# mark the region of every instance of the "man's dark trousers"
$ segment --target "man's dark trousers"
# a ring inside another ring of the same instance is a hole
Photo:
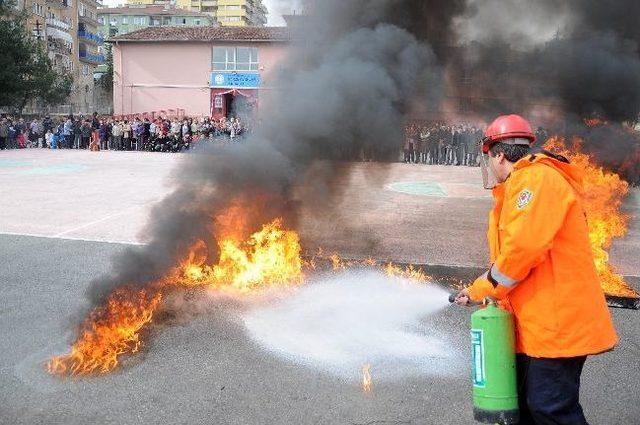
[[[580,378],[586,356],[570,358],[535,358],[518,353],[517,358],[518,385],[520,416],[520,425],[587,425],[579,399]]]

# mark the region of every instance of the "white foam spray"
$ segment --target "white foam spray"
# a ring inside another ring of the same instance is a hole
[[[424,319],[448,305],[447,292],[433,284],[421,284],[387,276],[383,272],[361,270],[321,276],[286,297],[247,311],[244,315],[244,321],[249,334],[259,345],[278,356],[293,362],[322,370],[349,381],[361,379],[361,369],[364,364],[371,364],[371,371],[376,381],[417,374],[445,374],[457,357],[458,352],[446,343],[445,332],[434,323],[425,326]]]

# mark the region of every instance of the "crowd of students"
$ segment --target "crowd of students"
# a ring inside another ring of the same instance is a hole
[[[437,165],[454,165],[479,166],[478,157],[479,153],[478,142],[482,137],[483,130],[473,125],[468,124],[450,125],[439,122],[428,124],[410,123],[406,129],[406,135],[403,150],[403,159],[405,163],[417,163]]]
[[[408,163],[416,163],[438,165],[473,166],[479,166],[479,143],[484,135],[484,128],[470,123],[462,123],[453,125],[442,122],[433,122],[429,123],[419,122],[410,122],[405,129],[405,139],[403,149],[403,162]],[[537,140],[547,140],[547,131],[540,127],[535,132]]]
[[[244,123],[235,118],[214,120],[208,118],[198,119],[186,118],[182,119],[156,118],[152,119],[136,117],[132,120],[100,116],[95,113],[90,117],[69,116],[60,118],[38,117],[28,120],[21,118],[15,119],[6,115],[0,116],[0,149],[42,148],[59,149],[88,149],[93,151],[104,150],[128,150],[166,152],[178,152],[189,149],[193,143],[203,139],[224,139],[233,141],[244,135],[248,130]]]

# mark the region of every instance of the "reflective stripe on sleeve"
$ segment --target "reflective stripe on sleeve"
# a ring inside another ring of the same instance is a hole
[[[517,283],[517,281],[500,272],[495,266],[494,263],[489,270],[488,276],[490,281],[495,280],[499,284],[509,288],[514,287]]]

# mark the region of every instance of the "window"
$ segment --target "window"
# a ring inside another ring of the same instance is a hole
[[[194,21],[194,25],[196,26],[200,26],[201,24],[201,20],[199,19],[195,19]]]
[[[258,56],[258,48],[242,47],[213,47],[213,60],[212,67],[214,71],[258,71],[259,67]]]
[[[117,26],[118,24],[118,19],[115,17],[113,17],[110,21],[110,25],[113,26]]]
[[[102,25],[106,24],[105,23],[105,18],[103,17],[99,17],[98,22]]]
[[[84,64],[82,66],[82,75],[84,76],[88,76],[89,72],[89,68],[88,65]]]
[[[128,17],[122,17],[122,23],[123,25],[127,25],[128,23]]]
[[[213,71],[222,70],[235,70],[235,48],[213,47]]]
[[[257,48],[240,47],[236,49],[236,69],[244,71],[253,70],[258,71],[258,65]]]
[[[45,17],[44,16],[44,9],[42,5],[37,3],[32,3],[32,12],[37,15]]]

